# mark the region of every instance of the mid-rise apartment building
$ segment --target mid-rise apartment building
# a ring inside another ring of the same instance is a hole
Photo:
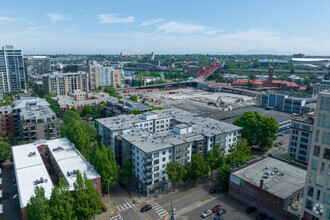
[[[117,85],[121,86],[121,75],[123,75],[123,69],[118,66],[104,66],[97,64],[95,64],[90,66],[90,79],[89,77],[90,82],[90,86],[91,90],[97,89],[100,86],[104,87],[105,86],[110,86],[117,87]]]
[[[45,197],[50,200],[51,193],[54,186],[57,182],[54,178],[54,176],[64,178],[68,185],[70,191],[74,191],[74,183],[76,182],[78,170],[83,176],[85,172],[87,177],[92,183],[98,191],[101,199],[101,178],[94,168],[75,147],[67,138],[59,138],[52,140],[39,140],[33,143],[15,146],[12,147],[13,162],[18,192],[18,197],[22,214],[22,219],[27,220],[27,212],[26,207],[30,199],[34,194],[34,190],[36,186],[43,187],[45,191]]]
[[[295,160],[303,163],[306,164],[308,163],[310,148],[312,140],[312,136],[313,128],[315,114],[314,112],[306,115],[300,116],[292,119],[292,121],[290,129],[290,137],[289,144],[288,155]]]
[[[315,113],[315,121],[313,130],[313,134],[309,158],[307,174],[304,193],[304,201],[303,206],[304,210],[303,215],[303,220],[325,220],[330,219],[330,148],[330,91],[325,92],[319,92],[318,95],[317,107]]]
[[[51,74],[44,74],[43,77],[43,88],[45,93],[50,92],[58,96],[62,95],[66,95],[73,92],[75,90],[81,90],[87,92],[89,92],[89,76],[87,72],[65,73],[55,72]]]
[[[5,105],[7,106],[0,106],[0,132],[4,132],[13,134],[15,133],[14,122],[14,121],[12,113],[12,107],[9,105]]]
[[[12,45],[8,45],[1,48],[0,53],[0,90],[4,92],[20,91],[25,90],[26,86],[26,83],[24,67],[23,62],[23,55],[22,50],[16,49],[14,49]]]
[[[192,152],[204,157],[212,148],[218,145],[223,155],[226,155],[231,145],[235,145],[238,140],[240,127],[208,118],[197,117],[188,112],[176,109],[167,109],[148,112],[138,115],[121,115],[114,117],[99,119],[96,120],[98,125],[98,132],[101,137],[101,143],[111,147],[115,154],[118,161],[122,162],[127,159],[132,159],[134,166],[134,170],[135,182],[145,194],[156,193],[165,190],[171,186],[165,173],[165,168],[167,163],[179,162],[185,166],[191,159]]]

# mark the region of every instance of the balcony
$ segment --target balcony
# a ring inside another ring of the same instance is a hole
[[[150,181],[152,181],[152,175],[147,175],[143,177],[143,180],[147,182]]]
[[[143,173],[146,175],[148,175],[148,176],[152,174],[152,169],[148,168],[150,169],[145,169]]]
[[[152,169],[152,163],[147,163],[143,164],[144,168],[147,169]]]
[[[150,157],[146,157],[142,160],[144,160],[144,162],[152,162],[152,158]]]

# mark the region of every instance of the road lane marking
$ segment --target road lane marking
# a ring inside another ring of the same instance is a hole
[[[203,189],[196,191],[193,193],[179,199],[172,201],[172,204],[179,201],[180,201],[189,197],[193,195],[198,193],[199,192],[205,190]],[[171,203],[169,203],[162,206],[163,207],[170,205],[171,205]]]

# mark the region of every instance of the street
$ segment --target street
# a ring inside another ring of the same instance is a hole
[[[187,187],[181,187],[174,192],[168,192],[168,194],[160,195],[155,198],[142,197],[139,199],[137,193],[133,193],[131,198],[126,190],[116,185],[111,189],[111,196],[110,200],[114,210],[114,213],[107,218],[111,220],[133,220],[137,219],[148,220],[165,219],[165,218],[169,219],[172,209],[172,207],[176,209],[175,212],[176,219],[201,219],[201,213],[208,209],[212,208],[216,205],[220,205],[228,211],[224,216],[225,219],[245,219],[255,219],[258,212],[249,215],[245,213],[245,210],[248,206],[230,196],[225,192],[209,194],[209,190],[213,188],[218,188],[218,184],[216,180],[208,180],[207,182],[189,186]],[[143,213],[139,210],[146,204],[152,204],[152,209]],[[212,219],[216,216],[213,214],[204,219]],[[133,205],[133,198],[137,202]],[[98,217],[97,219],[107,219]],[[138,205],[138,201],[142,202]],[[110,209],[107,213],[111,213]]]

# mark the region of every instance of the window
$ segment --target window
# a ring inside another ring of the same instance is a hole
[[[167,160],[166,159],[164,156],[162,159],[163,162]]]
[[[310,210],[314,209],[313,208],[313,201],[307,199],[306,202],[306,206],[305,207]]]
[[[318,164],[318,160],[316,160],[312,159],[312,168],[313,170],[317,170]]]
[[[301,137],[301,142],[306,143],[308,143],[308,139],[302,138]]]
[[[155,160],[154,161],[154,165],[158,165],[159,163],[159,159]]]
[[[303,130],[310,130],[310,126],[307,126],[307,125],[302,125],[302,128]],[[305,133],[305,132],[302,132],[302,133]],[[307,133],[308,134],[308,133]],[[308,136],[308,135],[307,135]]]
[[[320,146],[315,145],[314,147],[314,151],[313,155],[315,156],[319,156],[320,154]]]
[[[300,144],[300,148],[305,149],[307,149],[307,145],[303,144]]]
[[[155,173],[154,176],[154,178],[158,178],[159,177],[159,173]]]
[[[330,194],[324,193],[323,200],[323,202],[329,205],[330,205]]]
[[[318,125],[318,126],[328,128],[330,128],[330,116],[326,114],[319,114]]]
[[[304,155],[308,154],[305,152],[307,151],[300,150],[299,149],[299,154]]]
[[[328,170],[327,174],[330,175],[330,163],[328,166]]]
[[[313,197],[314,188],[310,186],[308,186],[308,188],[307,195],[311,197]]]
[[[316,130],[315,141],[316,142],[318,142],[319,136],[319,130]]]
[[[302,132],[301,135],[305,137],[309,137],[309,133],[305,132]]]
[[[163,163],[162,168],[165,168],[166,165],[164,164]]]
[[[322,110],[330,111],[330,98],[325,97],[321,97],[321,101],[320,108]]]
[[[317,190],[316,199],[319,200],[320,198],[320,190]]]
[[[166,151],[162,151],[162,154],[165,155],[166,153]]]
[[[311,172],[309,178],[309,183],[311,184],[313,180],[313,174]]]
[[[326,219],[330,219],[330,209],[327,209],[326,218]]]
[[[326,159],[330,160],[330,149],[326,148],[324,149],[324,153],[323,157]]]
[[[330,132],[323,132],[322,143],[330,145]]]
[[[154,158],[158,158],[159,157],[159,153],[154,153]]]
[[[154,171],[159,171],[159,166],[155,166],[154,169]]]
[[[321,164],[321,168],[320,173],[323,174],[324,172],[325,163],[323,161]]]
[[[320,175],[318,175],[316,176],[316,180],[315,184],[319,186],[323,187],[324,183],[324,177]]]

